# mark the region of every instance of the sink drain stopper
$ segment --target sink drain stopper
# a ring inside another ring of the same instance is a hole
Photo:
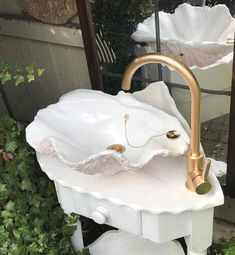
[[[107,147],[108,150],[114,150],[118,152],[119,153],[124,153],[126,149],[123,145],[119,144],[114,144]]]

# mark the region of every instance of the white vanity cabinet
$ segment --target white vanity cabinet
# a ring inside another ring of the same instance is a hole
[[[94,243],[89,246],[92,255],[114,255],[118,254],[129,255],[172,255],[183,255],[184,253],[180,244],[174,240],[183,236],[186,241],[189,255],[206,255],[206,250],[212,243],[213,215],[214,207],[223,203],[223,194],[220,185],[212,172],[209,177],[212,189],[208,194],[200,196],[190,191],[185,188],[186,170],[186,157],[165,158],[157,158],[152,161],[145,170],[137,173],[120,172],[112,176],[105,176],[100,174],[92,175],[86,175],[74,170],[60,161],[38,153],[37,157],[43,171],[54,181],[60,205],[67,214],[74,212],[92,219],[100,224],[107,224],[119,229],[119,231],[109,231],[102,236]],[[77,249],[83,249],[81,226],[78,222],[78,228],[72,238],[73,246]]]

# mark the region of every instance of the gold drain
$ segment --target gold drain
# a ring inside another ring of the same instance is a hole
[[[118,152],[119,153],[124,153],[126,149],[123,145],[119,144],[113,144],[107,147],[108,150],[114,150]]]
[[[168,139],[172,139],[172,140],[176,139],[180,137],[180,133],[179,132],[175,130],[170,130],[172,131],[168,131],[166,135]]]

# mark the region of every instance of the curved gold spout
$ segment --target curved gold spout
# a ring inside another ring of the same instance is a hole
[[[186,81],[190,89],[191,95],[191,139],[189,152],[188,157],[188,171],[186,185],[188,189],[195,191],[199,194],[205,194],[209,192],[211,188],[211,184],[208,182],[207,178],[210,166],[210,161],[208,160],[205,161],[203,156],[200,150],[200,88],[198,83],[194,75],[188,67],[174,58],[158,53],[150,53],[137,58],[132,62],[130,64],[125,71],[122,83],[122,89],[126,91],[130,90],[131,86],[131,81],[134,74],[138,68],[146,64],[155,63],[162,63],[174,68],[175,70],[179,72]]]

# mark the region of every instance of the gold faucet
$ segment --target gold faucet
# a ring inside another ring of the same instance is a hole
[[[130,63],[125,72],[122,82],[122,89],[126,91],[130,90],[131,86],[131,81],[134,74],[137,69],[142,66],[146,64],[155,63],[160,63],[165,64],[173,68],[180,73],[187,82],[190,89],[191,95],[191,134],[190,147],[188,153],[188,166],[186,186],[189,190],[194,191],[198,194],[202,195],[207,193],[211,190],[211,185],[207,179],[211,163],[210,159],[205,159],[203,155],[200,150],[200,88],[197,80],[194,75],[188,67],[179,61],[173,58],[163,54],[159,53],[149,53],[136,58],[133,62]]]

